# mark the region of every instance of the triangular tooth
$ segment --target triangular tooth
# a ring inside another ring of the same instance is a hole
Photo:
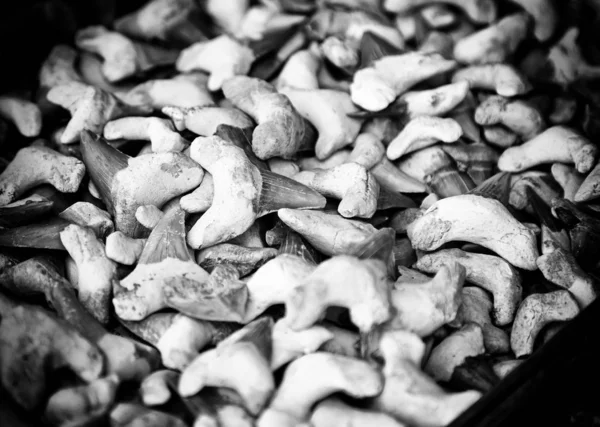
[[[84,163],[92,181],[98,190],[101,196],[103,201],[112,212],[113,208],[113,202],[111,194],[114,177],[121,170],[127,167],[129,158],[130,157],[108,144],[104,138],[87,130],[80,132],[82,159]]]
[[[305,243],[300,235],[286,226],[281,221],[281,223],[287,230],[284,238],[280,245],[278,253],[281,254],[289,254],[298,256],[310,264],[317,265],[319,258],[318,254],[313,248],[312,252]]]
[[[260,169],[268,169],[268,164],[264,161],[259,159],[254,153],[251,146],[253,128],[249,128],[241,129],[240,128],[224,124],[220,124],[217,128],[214,135],[244,150],[249,160]]]
[[[54,217],[41,222],[13,228],[0,229],[0,246],[7,247],[33,248],[46,249],[65,250],[60,238],[60,232],[72,223],[57,217]]]
[[[201,267],[210,272],[219,264],[229,264],[236,268],[242,277],[246,276],[259,268],[277,255],[277,250],[273,248],[251,248],[229,243],[216,244],[217,245],[202,249],[196,253],[196,261]]]
[[[255,345],[262,355],[267,361],[271,361],[272,349],[272,333],[274,322],[272,318],[265,316],[250,322],[241,329],[235,332],[217,345],[221,347],[241,342],[249,342]]]
[[[174,258],[183,261],[194,261],[186,244],[185,213],[181,208],[171,210],[164,215],[152,231],[147,241],[143,251],[138,261],[139,264],[148,264],[157,263],[167,258]]]
[[[164,299],[167,305],[189,316],[200,319],[235,322],[242,322],[248,297],[248,291],[245,283],[239,280],[239,273],[234,267],[227,265],[218,265],[211,273],[206,283],[201,283],[183,280],[166,284],[163,290]]]
[[[395,165],[386,158],[385,157],[376,165],[370,169],[370,171],[379,183],[381,187],[393,192],[412,193],[420,193],[428,191],[426,185],[420,182],[402,171]]]
[[[484,393],[488,391],[501,381],[495,373],[488,360],[481,357],[474,357],[470,356],[465,359],[463,363],[455,367],[451,378],[449,382],[459,390],[477,390]]]
[[[368,237],[363,241],[357,244],[349,254],[361,259],[378,259],[382,261],[386,264],[390,277],[395,277],[395,267],[394,250],[396,231],[391,228],[382,228],[372,235]]]
[[[446,165],[434,171],[431,175],[431,180],[429,184],[433,191],[441,198],[450,197],[465,194],[475,187],[475,185],[469,176],[464,173],[459,172],[454,165]]]
[[[382,210],[394,208],[412,208],[416,207],[416,203],[411,199],[397,192],[391,192],[385,188],[381,187],[380,188],[379,196],[377,202],[377,210]]]
[[[508,172],[499,172],[486,180],[470,191],[469,194],[479,195],[480,196],[495,199],[499,201],[507,207],[509,206],[509,198],[511,183],[511,174]]]
[[[365,68],[371,66],[373,62],[385,56],[402,54],[404,52],[385,39],[370,31],[364,33],[360,43],[360,63],[359,68]]]
[[[262,185],[258,205],[258,217],[265,215],[283,208],[298,209],[319,209],[325,207],[326,203],[326,198],[314,190],[292,179],[276,174],[265,169],[261,169],[260,173],[262,177]]]
[[[25,199],[0,207],[0,227],[11,228],[28,224],[51,212],[54,205],[54,202],[43,197],[34,194],[34,195]]]

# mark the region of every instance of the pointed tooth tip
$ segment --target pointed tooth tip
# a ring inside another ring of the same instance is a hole
[[[326,203],[326,198],[314,190],[292,179],[264,170],[260,170],[263,180],[259,205],[259,211],[267,213],[284,209],[317,209],[325,207]]]

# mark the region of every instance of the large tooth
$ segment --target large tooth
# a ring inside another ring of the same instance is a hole
[[[308,421],[313,406],[317,402],[328,396],[337,392],[343,392],[355,398],[364,398],[378,395],[383,388],[383,383],[379,373],[365,361],[347,357],[320,352],[316,352],[302,357],[296,360],[286,369],[282,383],[268,406],[260,416],[257,422],[257,427],[292,427]]]
[[[483,143],[468,144],[462,143],[455,143],[457,144],[442,145],[441,148],[454,159],[457,164],[458,169],[466,172],[477,186],[492,176],[498,159],[498,154],[494,149]]]
[[[160,208],[168,201],[198,186],[203,179],[203,171],[200,166],[182,153],[154,153],[131,158],[113,148],[102,138],[84,130],[81,135],[82,156],[92,180],[98,189],[103,200],[113,215],[116,229],[132,237],[136,237],[144,231],[135,218],[137,207],[145,205],[153,205]]]
[[[270,369],[272,320],[267,317],[253,322],[221,342],[216,348],[200,354],[182,373],[179,384],[180,395],[187,396],[193,395],[207,386],[224,386],[235,389],[242,397],[246,408],[252,415],[258,415],[267,403],[275,388],[274,380]]]
[[[594,144],[585,137],[574,130],[564,126],[555,126],[548,129],[534,138],[519,146],[509,148],[503,152],[498,161],[498,168],[503,171],[518,172],[542,164],[560,162],[574,165],[579,173],[586,173],[593,169],[600,152]]]
[[[473,195],[461,195],[440,200],[427,210],[424,215],[415,221],[408,231],[408,235],[415,249],[430,251],[438,248],[446,242],[457,240],[478,244],[494,251],[515,266],[528,270],[533,270],[537,269],[535,262],[538,256],[537,241],[532,231],[517,221],[501,203],[495,200]]]
[[[283,208],[317,208],[325,206],[325,198],[307,187],[290,179],[255,166],[241,148],[217,136],[207,138],[199,137],[192,144],[192,157],[198,160],[212,175],[214,184],[214,196],[210,207],[189,232],[188,241],[193,248],[202,248],[228,240],[244,232],[258,217]]]
[[[490,292],[493,297],[493,317],[496,324],[502,326],[509,324],[512,320],[522,297],[521,277],[517,270],[501,258],[485,254],[470,253],[457,249],[447,249],[425,254],[419,258],[414,267],[428,273],[436,273],[444,266],[451,262],[457,262],[466,268],[466,280]]]
[[[347,163],[331,169],[325,170],[303,171],[293,177],[293,179],[317,191],[323,195],[339,199],[338,212],[346,218],[358,217],[363,218],[371,218],[377,209],[377,201],[379,194],[379,186],[376,180],[365,167],[355,163]]]
[[[280,209],[278,213],[279,218],[287,225],[295,231],[302,235],[310,244],[323,253],[330,256],[347,253],[357,243],[362,241],[377,230],[369,224],[355,220],[349,220],[342,217],[335,213],[328,213],[317,211],[305,211],[290,209]]]
[[[375,326],[383,323],[390,318],[389,287],[386,270],[386,266],[383,261],[375,259],[360,260],[356,257],[339,255],[321,263],[316,269],[293,289],[286,302],[286,318],[291,329],[298,331],[313,325],[324,312],[328,306],[342,306],[349,309],[351,319],[361,332],[366,333],[372,330]]]
[[[15,294],[25,298],[43,295],[48,303],[54,308],[59,316],[75,328],[85,337],[96,344],[103,351],[106,358],[108,372],[118,374],[122,380],[141,379],[156,367],[158,361],[154,350],[149,347],[124,337],[108,333],[100,323],[82,306],[71,286],[59,273],[51,261],[46,258],[36,257],[23,262],[9,269],[4,270],[0,275],[0,284]]]
[[[0,207],[0,226],[4,228],[13,228],[15,227],[29,224],[49,213],[53,209],[54,202],[36,194],[4,206]]]
[[[40,222],[13,228],[6,228],[0,229],[0,246],[10,247],[32,248],[65,250],[60,238],[60,232],[70,225],[70,221],[63,220],[62,218],[55,217]]]
[[[517,358],[531,354],[533,352],[535,339],[544,326],[551,322],[566,321],[571,319],[580,313],[580,309],[574,297],[567,290],[560,290],[543,294],[538,293],[530,295],[523,300],[515,317],[511,332],[511,347]]]
[[[406,126],[390,143],[387,148],[387,157],[391,160],[395,160],[407,154],[438,143],[440,141],[447,143],[456,142],[462,135],[462,128],[455,120],[442,118],[433,116],[420,116],[411,120]]]
[[[475,185],[469,176],[459,171],[453,159],[437,146],[422,149],[411,154],[398,163],[398,167],[401,171],[415,179],[430,186],[433,191],[440,197],[449,197],[464,194],[471,190]]]
[[[123,325],[133,333],[157,348],[161,355],[163,365],[171,369],[182,370],[194,359],[201,350],[208,346],[216,344],[235,331],[237,327],[232,323],[220,322],[211,322],[192,318],[180,313],[156,313],[139,322],[122,321]]]

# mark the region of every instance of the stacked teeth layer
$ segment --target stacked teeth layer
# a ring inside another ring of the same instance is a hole
[[[600,233],[600,169],[595,94],[581,90],[581,82],[600,77],[600,67],[587,63],[578,28],[561,28],[552,0],[447,0],[236,1],[150,0],[137,10],[104,24],[79,29],[71,46],[55,45],[39,68],[39,82],[0,96],[0,384],[13,404],[42,415],[47,424],[64,427],[107,423],[114,427],[192,426],[323,427],[441,427],[450,423],[547,342],[596,298]]]

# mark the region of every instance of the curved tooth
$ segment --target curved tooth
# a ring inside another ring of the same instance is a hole
[[[254,124],[250,117],[240,110],[236,108],[230,108],[208,105],[188,108],[184,108],[176,106],[166,106],[162,108],[162,112],[173,120],[175,127],[180,131],[186,129],[200,136],[209,136],[215,134],[219,125],[226,125],[241,129],[245,129],[254,128]]]
[[[339,255],[321,263],[316,269],[293,289],[286,301],[286,318],[289,324],[290,328],[297,331],[313,325],[320,317],[328,306],[342,306],[349,309],[352,322],[363,332],[369,332],[374,326],[384,323],[390,316],[389,287],[385,265],[382,261],[373,259],[363,260],[354,257]],[[351,288],[353,292],[346,292]]]
[[[391,293],[391,301],[393,308],[393,315],[389,322],[384,325],[384,330],[405,330],[413,332],[420,336],[427,336],[446,323],[455,319],[460,303],[460,294],[465,278],[465,270],[463,266],[457,263],[448,263],[438,270],[436,276],[432,278],[407,269],[403,270]],[[416,277],[410,277],[416,273],[420,275]]]
[[[78,48],[101,56],[104,60],[102,68],[103,73],[109,82],[115,82],[159,66],[170,65],[176,61],[177,51],[131,40],[120,33],[108,30],[102,26],[90,26],[78,31],[75,36],[75,43]]]
[[[533,352],[535,339],[544,326],[551,322],[564,321],[570,320],[580,312],[577,302],[567,290],[560,290],[544,294],[533,294],[524,299],[517,312],[511,331],[511,347],[517,358],[531,354]]]
[[[437,53],[430,54],[418,52],[410,52],[399,55],[386,56],[374,62],[371,67],[360,70],[354,74],[351,90],[352,101],[364,109],[371,111],[378,111],[382,110],[392,103],[396,97],[421,81],[447,72],[455,68],[457,64],[452,60],[447,60]]]
[[[537,242],[534,234],[526,227],[517,221],[501,203],[495,200],[473,195],[461,195],[440,200],[427,210],[423,216],[416,220],[408,230],[408,235],[415,249],[430,251],[438,248],[446,242],[457,240],[478,244],[492,250],[516,267],[531,270],[537,269],[535,262],[538,256]]]
[[[509,324],[514,318],[515,313],[521,301],[522,293],[521,280],[519,272],[507,262],[498,257],[484,254],[470,253],[457,249],[446,249],[422,255],[415,265],[415,268],[428,273],[436,273],[444,266],[451,262],[458,262],[466,268],[466,280],[490,292],[493,296],[493,317],[496,324],[502,326]]]
[[[162,113],[172,118],[178,130],[182,130],[184,115],[186,111],[213,105],[214,101],[210,92],[207,87],[208,76],[199,72],[192,72],[178,75],[169,79],[156,79],[143,82],[119,95],[120,99],[127,104],[153,110],[168,109]]]
[[[443,389],[430,377],[423,372],[420,367],[420,362],[425,350],[425,344],[417,337],[403,331],[385,332],[381,338],[380,347],[385,363],[383,371],[385,378],[385,386],[381,394],[374,399],[372,405],[374,409],[381,410],[410,425],[427,425],[436,426],[447,425],[482,396],[481,392],[473,391],[468,391],[460,393],[450,393]]]
[[[237,75],[244,75],[248,73],[252,64],[255,59],[254,53],[248,48],[229,36],[224,34],[210,40],[197,42],[186,48],[180,53],[176,63],[177,70],[181,72],[186,72],[197,70],[208,72],[210,75],[207,86],[210,91],[215,91],[221,89],[225,81]]]
[[[294,361],[286,370],[280,387],[275,394],[268,407],[261,415],[257,422],[257,427],[282,427],[295,426],[300,423],[308,421],[313,405],[324,398],[336,392],[343,392],[355,398],[362,398],[374,396],[380,393],[383,388],[383,384],[379,373],[364,361],[352,358],[320,352],[316,352],[302,357]]]
[[[0,175],[0,206],[4,206],[12,202],[28,190],[41,184],[50,184],[60,192],[69,193],[76,193],[85,175],[86,168],[81,161],[73,157],[63,155],[47,147],[26,147],[19,150],[14,158],[6,167]]]
[[[132,158],[111,147],[104,139],[84,130],[81,135],[82,156],[92,180],[98,189],[105,203],[114,217],[115,228],[131,237],[138,237],[144,230],[135,218],[137,208],[144,205],[153,205],[159,208],[172,199],[198,186],[202,180],[204,172],[199,165],[184,154],[172,152],[148,154]]]
[[[278,93],[272,85],[259,79],[238,76],[230,79],[223,84],[223,91],[226,97],[237,107],[252,117],[258,124],[253,133],[252,148],[255,154],[263,160],[273,157],[291,158],[298,152],[311,147],[316,138],[315,131],[296,110],[286,96]]]
[[[477,186],[492,176],[497,161],[499,156],[495,150],[487,145],[482,143],[467,144],[465,143],[459,143],[455,144],[450,144],[441,146],[442,150],[452,157],[455,161],[459,170],[466,172]]]
[[[452,82],[464,80],[468,81],[472,89],[476,89],[495,90],[498,95],[509,97],[526,94],[531,88],[531,86],[524,76],[519,73],[516,69],[509,65],[503,64],[487,64],[485,65],[478,65],[462,68],[453,75]]]
[[[541,164],[559,162],[570,164],[574,164],[578,172],[587,173],[593,168],[599,155],[599,149],[586,138],[570,128],[562,126],[556,126],[548,129],[536,137],[517,147],[512,147],[504,151],[497,162],[500,170],[512,172],[518,172]]]
[[[287,96],[300,115],[311,122],[319,132],[315,147],[315,152],[318,159],[326,159],[334,152],[354,142],[361,128],[361,120],[351,118],[347,115],[357,111],[348,94],[340,91],[326,89],[304,90],[285,89],[280,92]]]
[[[475,64],[496,63],[505,62],[516,50],[520,44],[528,35],[530,19],[526,13],[518,13],[506,16],[497,22],[477,32],[458,41],[454,49],[454,56],[456,60],[462,63]]]
[[[74,143],[80,139],[80,133],[85,130],[98,133],[102,132],[104,125],[110,120],[129,115],[143,115],[149,112],[147,108],[131,106],[124,104],[113,95],[99,88],[78,82],[69,82],[52,88],[47,95],[49,101],[69,110],[71,114],[71,119],[60,137],[60,142],[64,144]]]
[[[345,218],[359,217],[368,218],[372,217],[377,208],[377,201],[379,194],[379,184],[366,168],[356,163],[346,163],[331,169],[325,170],[303,171],[293,177],[293,179],[317,191],[323,195],[339,199],[338,212]]]
[[[302,235],[311,245],[324,254],[330,256],[347,253],[353,248],[355,244],[362,241],[369,236],[377,231],[374,227],[367,223],[343,218],[336,213],[329,213],[318,211],[303,211],[295,209],[282,209],[278,211],[278,217],[287,225],[295,231]]]
[[[483,332],[481,327],[474,323],[469,323],[447,337],[439,344],[434,348],[423,370],[437,381],[449,381],[456,367],[462,364],[467,357],[480,355],[485,352],[484,343]]]
[[[406,126],[390,143],[387,148],[387,157],[391,160],[396,160],[404,155],[435,144],[440,141],[446,143],[456,142],[462,135],[462,128],[455,120],[429,116],[421,116],[411,120]]]
[[[271,338],[272,320],[263,318],[245,326],[222,342],[214,349],[201,353],[182,373],[179,384],[179,393],[183,396],[189,396],[195,394],[206,386],[223,386],[232,388],[240,394],[248,411],[257,416],[267,403],[275,388],[273,376],[270,369],[269,362],[271,350]],[[266,357],[265,350],[269,350]],[[263,348],[266,344],[269,348]],[[262,341],[267,340],[268,344]]]
[[[492,300],[487,292],[480,288],[472,286],[462,288],[461,305],[452,326],[459,325],[463,325],[467,323],[475,323],[482,328],[484,345],[487,352],[493,354],[503,354],[510,351],[510,343],[508,335],[504,330],[493,325],[490,315],[493,307]]]
[[[502,125],[516,134],[524,141],[529,141],[541,133],[546,127],[545,121],[539,110],[532,104],[526,101],[518,100],[512,100],[499,96],[490,96],[477,107],[474,118],[477,124],[484,126],[497,125]]]

